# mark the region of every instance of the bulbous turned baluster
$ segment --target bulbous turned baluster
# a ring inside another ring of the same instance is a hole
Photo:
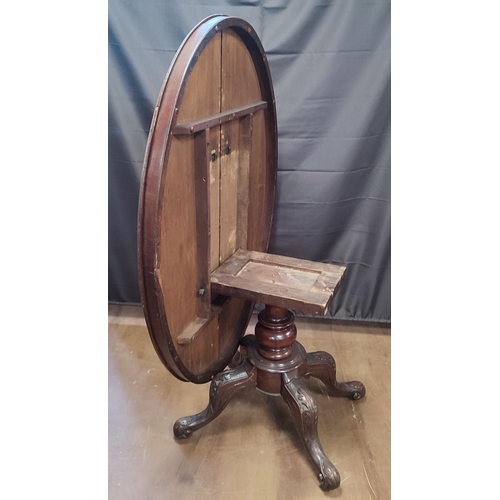
[[[295,317],[293,313],[284,308],[274,306],[266,305],[265,309],[259,313],[255,333],[258,352],[266,359],[274,361],[281,360],[289,357],[292,352],[292,347],[297,335],[297,330],[294,321]]]

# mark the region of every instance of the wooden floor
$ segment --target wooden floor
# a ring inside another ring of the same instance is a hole
[[[150,341],[140,306],[109,306],[109,500],[204,499],[289,499],[342,498],[346,500],[369,499],[385,500],[390,498],[390,329],[386,327],[297,318],[298,339],[308,351],[322,350],[330,352],[337,361],[338,380],[361,380],[368,391],[364,400],[353,402],[347,399],[330,397],[321,383],[313,379],[305,381],[316,398],[319,415],[318,431],[323,448],[340,473],[342,480],[340,488],[326,493],[319,489],[318,482],[289,411],[281,398],[266,395],[256,390],[237,395],[219,417],[184,441],[176,443],[172,434],[173,423],[180,417],[196,413],[204,409],[208,401],[208,384],[198,385],[179,381],[162,366]],[[253,317],[247,333],[252,333],[257,318]]]

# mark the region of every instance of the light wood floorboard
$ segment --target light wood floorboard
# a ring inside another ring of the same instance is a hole
[[[109,305],[109,500],[257,499],[266,500],[342,498],[348,500],[367,499],[388,500],[390,494],[390,328],[376,325],[297,318],[298,339],[308,351],[325,350],[336,358],[338,380],[361,380],[368,391],[364,399],[356,402],[329,396],[325,387],[315,379],[305,380],[316,399],[319,416],[318,430],[323,449],[340,473],[342,480],[340,488],[326,493],[320,490],[308,457],[287,407],[281,399],[255,391],[248,391],[236,396],[218,418],[182,442],[175,442],[172,432],[173,423],[180,417],[196,413],[204,409],[208,401],[208,384],[198,385],[179,381],[162,366],[151,344],[140,307]],[[247,333],[252,333],[257,318],[253,316]]]

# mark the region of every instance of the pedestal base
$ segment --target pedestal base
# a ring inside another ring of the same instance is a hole
[[[282,396],[297,423],[304,443],[318,477],[321,489],[327,491],[337,488],[340,484],[340,475],[323,450],[318,437],[317,428],[318,414],[316,402],[301,378],[314,377],[319,379],[327,386],[332,396],[347,397],[353,400],[361,399],[365,394],[365,389],[362,383],[357,381],[338,383],[336,377],[336,364],[334,358],[326,352],[320,351],[307,353],[301,344],[293,340],[288,347],[288,357],[271,360],[264,357],[256,336],[250,335],[243,338],[239,353],[233,361],[232,368],[216,375],[211,382],[209,403],[206,409],[200,413],[177,420],[174,426],[174,434],[177,439],[187,438],[196,430],[209,423],[221,413],[235,394],[246,389],[256,388],[268,393]]]

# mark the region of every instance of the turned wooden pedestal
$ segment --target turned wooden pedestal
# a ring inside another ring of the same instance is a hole
[[[340,481],[339,473],[325,454],[319,441],[317,430],[318,415],[315,400],[301,379],[312,376],[321,380],[327,387],[332,395],[356,400],[365,396],[365,389],[362,383],[357,381],[338,383],[336,377],[336,366],[334,358],[330,354],[322,351],[307,353],[301,344],[296,341],[297,333],[293,313],[284,306],[267,304],[259,314],[254,335],[244,336],[228,370],[218,373],[211,381],[208,406],[201,413],[179,419],[174,425],[174,436],[179,439],[186,438],[218,416],[236,393],[249,388],[256,388],[268,394],[283,397],[297,423],[306,448],[312,460],[322,489],[329,490],[339,487]],[[301,304],[302,308],[318,313],[324,313],[338,285],[344,268],[273,255],[239,250],[222,266],[212,273],[212,292],[220,291],[246,298],[260,299],[264,297],[276,304]]]
[[[336,377],[336,366],[334,358],[326,352],[320,351],[307,353],[301,344],[296,341],[296,330],[293,313],[284,308],[267,305],[260,314],[254,335],[245,336],[242,340],[239,352],[232,364],[232,368],[216,375],[211,382],[209,394],[209,403],[205,410],[195,415],[181,418],[173,425],[175,438],[182,439],[189,437],[191,433],[209,423],[221,413],[235,394],[246,389],[255,388],[271,395],[282,396],[298,425],[301,435],[318,477],[322,489],[327,491],[336,488],[340,485],[339,473],[325,454],[319,440],[317,430],[318,413],[315,400],[301,378],[315,377],[322,381],[333,396],[346,397],[356,401],[365,395],[365,389],[362,383],[357,381],[338,383]]]
[[[322,381],[328,388],[332,396],[347,397],[354,400],[362,398],[365,394],[365,388],[361,382],[337,382],[335,361],[331,355],[322,351],[308,353],[295,339],[297,335],[293,314],[288,309],[267,305],[259,315],[259,320],[255,329],[255,335],[248,335],[242,339],[240,349],[231,364],[232,368],[216,375],[210,385],[210,399],[207,407],[202,412],[192,416],[180,418],[174,425],[174,434],[177,439],[187,439],[192,432],[206,425],[221,413],[235,394],[243,390],[256,388],[270,395],[282,396],[297,423],[303,440],[318,476],[321,489],[331,490],[340,486],[340,477],[337,470],[325,454],[318,437],[318,412],[315,400],[301,378],[315,377]]]

